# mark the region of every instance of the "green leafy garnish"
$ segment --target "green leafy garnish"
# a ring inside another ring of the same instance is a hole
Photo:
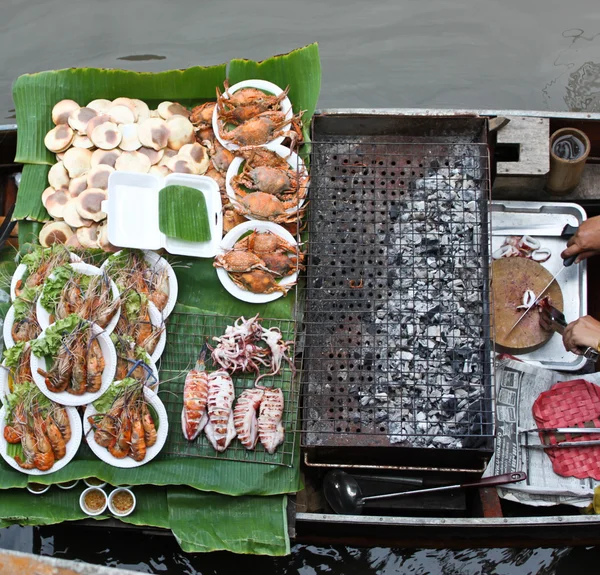
[[[31,345],[32,353],[39,357],[52,357],[57,354],[62,342],[62,338],[66,335],[71,333],[75,329],[84,321],[76,314],[72,314],[57,322],[45,330],[44,337],[31,341]]]
[[[210,227],[205,197],[201,190],[185,186],[175,185],[163,188],[159,193],[159,230],[169,237],[192,242],[203,242],[210,241],[211,237]]]
[[[54,312],[60,298],[61,293],[69,279],[73,276],[74,270],[69,266],[58,266],[53,272],[53,277],[49,277],[45,282],[40,302],[43,308],[50,313]]]
[[[17,343],[11,348],[5,350],[3,354],[5,359],[4,364],[8,367],[17,367],[19,363],[22,354],[24,350],[25,346],[28,342],[24,341]]]
[[[138,317],[140,313],[142,306],[146,304],[148,300],[146,294],[141,294],[135,290],[131,290],[126,293],[124,300],[123,305],[125,312],[125,317],[130,321],[135,321]]]
[[[108,412],[115,401],[120,396],[126,391],[128,387],[140,384],[133,378],[125,378],[119,382],[111,384],[108,389],[100,398],[93,402],[94,408],[100,413],[104,413]]]
[[[20,403],[25,402],[26,408],[34,402],[40,409],[44,418],[47,413],[47,411],[53,407],[53,402],[41,393],[38,387],[32,382],[25,382],[16,387],[13,393],[8,394],[5,398],[8,409],[7,419],[11,420],[14,410]]]
[[[33,305],[34,305],[40,288],[25,287],[22,291],[20,296],[16,297],[13,303],[15,318],[15,322],[26,318],[30,315]]]

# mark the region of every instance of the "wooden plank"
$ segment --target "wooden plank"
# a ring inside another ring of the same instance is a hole
[[[503,517],[503,514],[499,496],[496,487],[485,487],[478,490],[482,508],[483,516],[485,518],[494,518]]]
[[[519,162],[497,162],[497,175],[524,176],[543,176],[550,170],[549,148],[550,128],[549,120],[544,118],[517,117],[513,116],[508,124],[497,131],[497,145],[508,144],[515,144],[519,146]]]

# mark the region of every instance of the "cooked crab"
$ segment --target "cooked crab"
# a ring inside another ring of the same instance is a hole
[[[214,267],[221,267],[230,272],[248,272],[256,269],[269,271],[264,262],[260,257],[250,251],[244,250],[233,249],[224,254],[217,255],[213,263]]]
[[[239,194],[242,197],[234,205],[234,210],[241,215],[251,215],[257,219],[271,221],[278,223],[288,223],[293,222],[304,215],[306,207],[298,208],[298,200],[281,201],[273,195],[262,192],[255,192],[247,194],[241,190]],[[288,212],[291,208],[293,212]]]
[[[297,247],[287,242],[282,238],[276,234],[270,231],[260,232],[255,231],[243,238],[236,243],[234,249],[247,249],[259,255],[277,252],[291,252],[296,253]],[[303,254],[300,254],[303,260]]]
[[[290,124],[291,120],[286,118],[286,114],[279,111],[269,111],[258,115],[229,131],[225,130],[222,122],[220,122],[220,134],[221,138],[243,148],[250,148],[253,146],[261,146],[279,137],[290,137],[293,144],[289,147],[293,148],[297,140],[297,134],[293,131],[282,129]]]
[[[276,292],[281,292],[285,295],[295,283],[289,283],[285,285],[278,284],[275,280],[274,276],[270,273],[262,270],[252,270],[254,271],[243,273],[234,273],[230,275],[233,282],[241,288],[255,293],[264,294],[268,294]]]

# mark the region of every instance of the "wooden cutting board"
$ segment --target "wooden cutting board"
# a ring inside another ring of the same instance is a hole
[[[522,304],[525,291],[529,289],[533,291],[537,297],[552,278],[552,274],[540,264],[525,258],[515,257],[495,260],[492,265],[492,285],[493,319],[495,326],[495,338],[496,350],[517,355],[531,352],[541,347],[549,340],[553,333],[544,330],[539,324],[539,312],[537,306],[531,309],[515,328],[509,334],[510,329],[522,314],[524,310],[516,310],[517,306]],[[544,294],[550,297],[550,303],[563,313],[564,308],[562,292],[557,282],[553,283]]]

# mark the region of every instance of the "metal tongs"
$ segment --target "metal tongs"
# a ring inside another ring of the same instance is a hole
[[[557,332],[562,336],[567,325],[567,323],[564,314],[554,307],[549,304],[546,300],[542,300],[540,307],[541,310],[540,323],[544,328]],[[597,350],[591,347],[581,348],[581,355],[595,362],[599,359],[600,355]]]
[[[569,434],[573,435],[600,434],[600,428],[592,427],[562,427],[558,428],[535,428],[524,430],[520,430],[518,434],[539,433],[561,435]],[[541,449],[558,449],[574,447],[578,448],[585,447],[600,446],[600,440],[590,440],[586,441],[561,441],[554,444],[526,444],[526,448]],[[559,441],[559,437],[555,438]]]

